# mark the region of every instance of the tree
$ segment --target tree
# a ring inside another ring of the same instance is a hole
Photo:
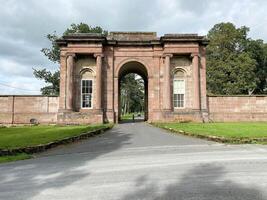
[[[123,77],[122,78],[120,82],[120,93],[121,91],[120,99],[120,103],[122,116],[123,115],[128,114],[126,113],[142,112],[144,111],[144,92],[145,94],[144,87],[144,81],[141,77],[136,75],[136,74],[132,73],[128,74]]]
[[[58,70],[55,72],[54,73],[49,71],[45,69],[39,70],[34,69],[34,76],[39,79],[42,79],[46,82],[44,83],[49,83],[51,84],[42,88],[41,89],[42,95],[48,96],[51,95],[58,95],[59,93],[59,82],[60,72]]]
[[[254,92],[258,94],[260,94],[267,93],[267,44],[264,44],[263,40],[255,40],[249,39],[246,46],[246,50],[249,54],[256,62],[256,76],[257,76],[259,80]]]
[[[214,94],[251,94],[256,90],[259,79],[257,76],[257,62],[252,55],[252,53],[248,51],[248,45],[249,39],[247,38],[248,28],[244,26],[237,28],[231,23],[221,23],[215,25],[209,32],[207,37],[211,41],[207,47],[207,82],[208,92]]]
[[[42,88],[41,89],[42,94],[45,95],[58,95],[59,93],[59,89],[60,73],[58,68],[54,73],[50,71],[45,68],[41,69],[33,69],[33,73],[36,78],[42,80],[44,80],[48,85]],[[51,42],[51,47],[49,48],[45,48],[41,49],[41,51],[48,59],[54,63],[59,64],[60,60],[60,49],[58,45],[57,45],[55,41],[61,37],[56,34],[56,32],[47,35],[47,39]],[[99,33],[105,35],[109,34],[108,33],[107,31],[98,26],[93,27],[88,25],[84,23],[81,23],[77,24],[71,24],[69,28],[67,28],[63,35],[64,36],[75,33]]]

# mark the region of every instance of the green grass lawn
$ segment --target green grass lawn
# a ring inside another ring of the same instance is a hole
[[[0,156],[0,163],[10,162],[18,160],[22,160],[31,158],[32,156],[28,154],[23,153],[19,154],[10,156]]]
[[[191,135],[214,136],[227,138],[234,139],[245,139],[266,138],[267,140],[267,123],[255,122],[242,122],[238,123],[159,123],[154,125],[167,129],[172,129],[175,131],[183,131],[189,133],[193,134]]]
[[[5,127],[0,128],[0,149],[13,149],[23,147],[33,146],[41,144],[46,144],[50,142],[60,140],[72,136],[76,136],[82,133],[91,131],[111,126],[107,124],[101,125],[92,125],[62,126],[43,125],[37,126],[25,126],[15,127],[3,128]]]

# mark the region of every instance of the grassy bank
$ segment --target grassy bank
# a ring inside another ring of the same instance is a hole
[[[202,138],[212,139],[217,140],[222,142],[237,143],[267,143],[267,123],[253,122],[249,123],[250,122],[240,122],[238,123],[158,123],[154,125],[171,131]]]
[[[19,154],[10,156],[0,156],[0,163],[10,162],[20,160],[28,159],[32,157],[32,156],[28,154],[22,153],[23,154]]]
[[[84,133],[106,128],[113,125],[107,124],[99,124],[97,125],[79,125],[65,126],[49,125],[31,126],[5,127],[0,127],[0,149],[5,150],[19,149],[20,148],[31,147],[48,144],[49,143],[59,141],[71,137],[78,136]],[[5,162],[30,158],[31,155],[23,153],[19,154],[10,156],[0,156],[0,163]]]
[[[104,125],[100,124],[101,125],[92,125],[62,126],[48,126],[50,125],[42,126],[43,125],[37,126],[24,126],[18,127],[0,128],[0,149],[11,149],[23,147],[33,146],[47,143],[63,139],[67,137],[76,136],[82,133],[92,131],[110,126],[105,124]]]

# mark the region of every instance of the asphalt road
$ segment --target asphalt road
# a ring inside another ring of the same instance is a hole
[[[0,200],[18,200],[33,199],[44,200],[53,199],[57,200],[110,199],[162,199],[219,200],[267,200],[267,147],[259,145],[224,145],[183,136],[174,135],[162,130],[143,123],[130,123],[119,125],[102,135],[74,144],[60,147],[39,155],[33,159],[0,165]]]

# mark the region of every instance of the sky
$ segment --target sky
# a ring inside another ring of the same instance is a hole
[[[238,27],[246,25],[250,28],[249,37],[256,39],[262,39],[267,42],[267,0],[40,0],[0,0],[0,94],[40,94],[40,88],[46,84],[42,81],[38,80],[34,77],[32,68],[55,70],[59,67],[57,63],[50,62],[40,51],[42,48],[51,46],[49,42],[46,38],[46,35],[55,31],[60,35],[73,23],[78,23],[82,22],[94,26],[100,26],[106,30],[111,31],[152,31],[157,32],[158,36],[168,33],[197,33],[200,35],[206,35],[209,30],[217,23],[224,22],[232,22]]]

